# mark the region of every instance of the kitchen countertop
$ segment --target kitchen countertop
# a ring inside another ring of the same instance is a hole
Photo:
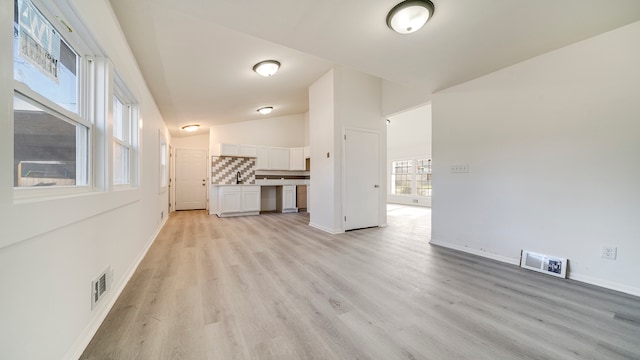
[[[299,185],[309,185],[309,180],[306,179],[302,180],[295,180],[291,179],[277,180],[272,179],[264,180],[265,179],[259,180],[257,179],[254,184],[212,184],[212,186],[237,186],[241,185],[248,186],[270,186]]]

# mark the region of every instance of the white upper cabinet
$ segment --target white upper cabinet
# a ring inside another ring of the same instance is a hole
[[[261,170],[265,170],[269,169],[269,147],[267,146],[257,146],[256,148],[257,156],[256,165],[256,169]]]
[[[290,150],[289,170],[305,170],[305,165],[304,148],[292,148],[288,149]]]
[[[253,145],[240,145],[239,156],[246,157],[257,157],[257,146]]]
[[[269,170],[289,170],[289,166],[290,156],[289,148],[275,147],[269,147]]]
[[[239,156],[240,154],[240,147],[239,145],[231,144],[221,144],[221,152],[220,150],[221,155],[230,156]]]
[[[309,157],[309,147],[298,147],[294,148],[252,145],[243,145],[220,143],[214,150],[214,155],[220,156],[252,157],[256,158],[255,170],[305,170],[305,159]]]

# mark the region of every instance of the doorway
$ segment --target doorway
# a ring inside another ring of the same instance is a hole
[[[380,226],[380,183],[380,133],[373,131],[345,129],[344,162],[344,208],[345,212],[344,223],[344,231],[370,227]]]
[[[197,149],[181,149],[177,148],[175,156],[175,180],[175,206],[176,210],[186,210],[207,209],[208,173],[208,161],[207,150]]]

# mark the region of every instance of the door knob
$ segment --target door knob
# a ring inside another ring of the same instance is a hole
[[[377,184],[373,186],[375,187],[373,188],[377,188],[381,187]]]

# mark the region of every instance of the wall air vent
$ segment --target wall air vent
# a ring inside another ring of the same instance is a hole
[[[566,274],[568,259],[536,253],[526,250],[522,250],[521,255],[520,266],[524,268],[563,278],[566,278]]]
[[[91,309],[93,310],[98,303],[99,303],[110,288],[111,284],[112,275],[111,274],[111,268],[109,267],[101,274],[91,283]]]

